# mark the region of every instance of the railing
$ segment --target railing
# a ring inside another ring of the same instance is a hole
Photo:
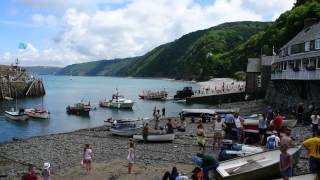
[[[274,80],[286,79],[289,80],[320,80],[320,69],[316,69],[312,71],[304,70],[294,71],[290,69],[290,70],[283,71],[279,72],[272,72],[271,75],[271,79]]]

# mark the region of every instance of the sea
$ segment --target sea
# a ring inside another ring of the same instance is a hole
[[[145,90],[165,90],[169,92],[169,96],[173,96],[176,92],[186,86],[190,86],[195,90],[200,88],[197,83],[171,80],[167,79],[150,79],[128,78],[104,77],[96,77],[74,76],[49,76],[41,76],[44,82],[46,93],[45,97],[38,97],[18,99],[17,103],[19,108],[37,108],[43,106],[50,111],[50,119],[45,120],[35,119],[30,119],[25,122],[18,122],[7,119],[3,114],[3,112],[15,106],[15,101],[9,101],[5,100],[1,101],[0,114],[0,143],[11,141],[14,138],[22,139],[34,136],[39,136],[51,134],[69,132],[80,129],[101,126],[105,124],[105,120],[109,118],[117,119],[128,118],[151,118],[154,107],[161,110],[162,108],[166,108],[166,116],[177,117],[183,108],[205,108],[205,105],[195,104],[174,103],[173,101],[156,101],[139,99],[138,94]],[[107,99],[111,99],[112,95],[117,90],[127,98],[135,101],[135,103],[132,110],[120,110],[116,109],[100,108],[98,104],[100,100]],[[90,103],[96,110],[91,111],[89,117],[85,117],[74,115],[70,115],[66,113],[66,107],[82,100],[91,102]]]

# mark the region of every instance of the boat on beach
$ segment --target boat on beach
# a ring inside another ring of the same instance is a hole
[[[24,109],[15,110],[14,108],[11,108],[11,110],[7,111],[4,112],[4,115],[8,118],[12,120],[20,121],[24,121],[28,119],[28,115],[26,113],[25,115]]]
[[[147,141],[150,142],[160,142],[173,141],[175,137],[175,134],[171,133],[173,134],[149,134],[147,137]],[[133,135],[133,139],[139,141],[143,141],[143,136],[141,135]]]
[[[147,90],[149,91],[144,91],[138,95],[141,99],[148,100],[166,100],[168,95],[168,92],[164,90],[160,91],[155,91]]]
[[[91,107],[90,102],[86,103],[85,104],[82,100],[81,102],[76,103],[72,106],[70,106],[70,105],[66,107],[66,109],[67,113],[79,115],[89,115],[89,111],[90,112],[92,108]]]
[[[121,123],[116,125],[111,128],[111,133],[114,135],[129,137],[132,137],[133,135],[138,133],[141,132],[142,128],[143,128],[143,124],[131,123]]]
[[[152,119],[150,118],[145,118],[129,119],[114,119],[110,118],[104,121],[105,122],[107,127],[111,127],[116,125],[118,124],[133,123],[138,124],[142,124],[143,126],[143,124],[148,122]]]
[[[280,150],[271,150],[273,151],[268,151],[255,154],[244,157],[234,159],[221,162],[217,169],[216,168],[217,174],[217,179],[239,180],[256,179],[271,179],[276,177],[280,175],[279,168]],[[292,156],[293,160],[293,164],[297,163],[299,159],[300,152],[301,146],[295,146],[297,147],[292,147],[288,149],[288,153]]]

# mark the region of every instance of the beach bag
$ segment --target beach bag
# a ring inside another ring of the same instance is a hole
[[[267,145],[267,149],[272,150],[276,148],[276,141],[275,137],[270,137],[268,140]]]

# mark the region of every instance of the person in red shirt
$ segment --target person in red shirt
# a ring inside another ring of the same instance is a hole
[[[32,165],[30,165],[28,170],[29,170],[27,173],[22,176],[21,180],[38,180],[38,178],[35,173],[36,169],[36,167]]]
[[[275,129],[278,133],[280,135],[282,128],[283,117],[282,117],[278,111],[277,111],[276,115],[274,119],[274,127]]]

